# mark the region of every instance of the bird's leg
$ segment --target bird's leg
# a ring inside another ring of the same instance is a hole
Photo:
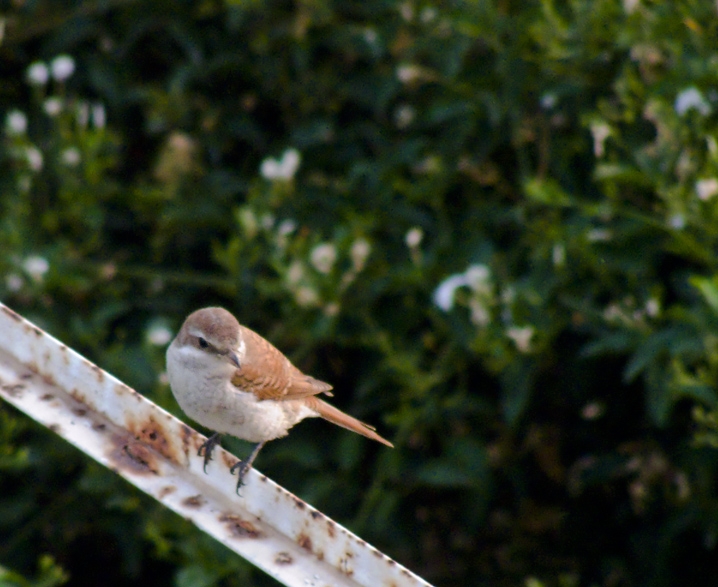
[[[221,436],[219,432],[215,432],[199,447],[197,455],[204,457],[204,462],[203,469],[206,475],[206,468],[208,463],[211,459],[211,454],[215,446],[220,443]]]
[[[248,458],[244,461],[240,460],[230,468],[230,473],[234,474],[237,469],[239,469],[238,477],[237,490],[238,495],[240,489],[243,484],[243,478],[251,467],[253,462],[261,449],[264,446],[265,442],[261,442],[256,444]]]

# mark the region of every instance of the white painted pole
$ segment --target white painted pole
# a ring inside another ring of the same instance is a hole
[[[241,497],[236,495],[234,482],[227,469],[238,459],[218,447],[205,475],[197,451],[205,437],[0,303],[0,397],[30,416],[177,513],[285,585],[295,587],[431,587],[428,583],[254,469],[246,475]]]

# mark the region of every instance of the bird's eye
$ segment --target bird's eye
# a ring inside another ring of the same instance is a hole
[[[198,343],[200,347],[200,348],[205,349],[209,347],[209,343],[202,337],[198,337]]]

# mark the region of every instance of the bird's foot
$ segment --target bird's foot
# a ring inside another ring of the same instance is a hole
[[[216,445],[220,443],[221,435],[215,432],[199,447],[197,455],[204,457],[203,469],[206,475],[206,468],[209,461],[212,460],[211,455],[213,450]]]
[[[251,462],[239,460],[238,462],[233,465],[230,469],[230,473],[234,475],[237,470],[238,472],[238,480],[236,488],[236,491],[239,496],[240,490],[244,483],[244,478],[247,473],[251,467]]]
[[[254,460],[261,449],[264,446],[265,442],[261,442],[256,444],[248,458],[244,461],[240,460],[230,468],[230,473],[233,474],[238,470],[238,481],[236,490],[238,495],[243,484],[243,479],[252,466]]]

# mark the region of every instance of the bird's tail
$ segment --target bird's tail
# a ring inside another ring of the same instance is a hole
[[[305,399],[307,406],[318,413],[321,417],[337,425],[393,448],[393,444],[388,441],[376,433],[373,427],[358,420],[314,396]]]

